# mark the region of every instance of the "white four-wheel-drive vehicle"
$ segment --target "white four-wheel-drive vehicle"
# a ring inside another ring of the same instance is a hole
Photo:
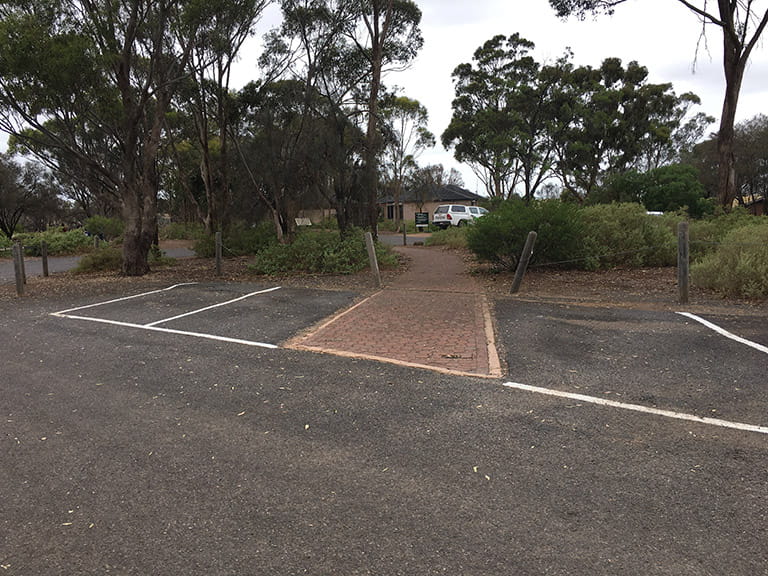
[[[433,214],[433,224],[443,229],[453,226],[462,226],[473,221],[488,212],[485,208],[474,206],[469,206],[454,204],[439,205]]]

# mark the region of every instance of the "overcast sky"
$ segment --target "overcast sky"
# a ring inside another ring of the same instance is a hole
[[[692,12],[674,0],[633,0],[618,7],[615,15],[580,21],[574,18],[564,21],[556,18],[548,0],[415,0],[423,12],[421,28],[425,40],[423,49],[410,70],[386,76],[385,83],[402,87],[402,93],[421,102],[430,112],[430,128],[438,139],[450,121],[454,88],[450,74],[458,64],[471,61],[474,51],[497,33],[507,36],[517,33],[536,44],[534,54],[539,62],[555,60],[569,47],[573,50],[575,64],[598,66],[606,57],[619,57],[625,63],[635,60],[649,69],[649,82],[660,83],[671,82],[676,93],[695,92],[703,101],[697,110],[708,113],[719,120],[724,90],[722,67],[722,38],[719,29],[709,26],[706,39],[701,38],[701,23]],[[754,54],[743,85],[737,116],[738,120],[748,119],[759,113],[768,113],[768,52],[762,42]],[[479,184],[468,167],[460,165],[438,144],[434,150],[423,154],[419,160],[421,165],[441,163],[447,168],[460,168],[469,189],[480,193]],[[279,21],[279,13],[273,6],[262,21],[262,28],[266,29]],[[246,77],[255,70],[245,55],[238,67],[239,76]],[[765,9],[765,2],[757,1],[760,10]]]
[[[457,65],[471,61],[474,51],[497,33],[507,36],[517,33],[536,44],[534,55],[539,62],[554,61],[569,47],[573,50],[575,64],[597,66],[607,57],[619,57],[625,63],[635,60],[649,69],[649,82],[660,83],[672,82],[676,93],[695,92],[703,102],[696,111],[703,111],[719,120],[724,90],[722,67],[722,38],[719,29],[709,26],[706,39],[701,37],[701,23],[693,13],[675,0],[632,0],[618,7],[615,15],[580,21],[574,18],[564,21],[557,19],[547,0],[415,0],[423,12],[421,28],[425,40],[423,49],[409,70],[386,76],[385,83],[389,86],[400,86],[402,94],[420,101],[429,110],[431,130],[439,140],[435,149],[424,153],[418,160],[421,165],[441,163],[448,169],[457,167],[463,175],[468,189],[483,194],[484,190],[467,166],[460,165],[439,143],[440,136],[450,122],[454,92],[451,74]],[[768,113],[768,51],[763,40],[753,55],[745,77],[736,120],[749,119],[760,113]],[[255,65],[260,43],[255,38],[244,47],[241,60],[236,67],[232,88],[238,88],[260,75]],[[280,23],[280,10],[272,4],[259,25],[259,36]],[[756,0],[759,10],[764,10],[768,1]],[[3,149],[6,141],[4,133],[0,138]],[[717,130],[717,124],[712,124],[711,131]]]

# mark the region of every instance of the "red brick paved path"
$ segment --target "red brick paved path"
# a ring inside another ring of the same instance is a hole
[[[307,336],[289,345],[297,348],[393,362],[479,376],[500,376],[487,302],[477,282],[467,274],[464,262],[456,253],[438,248],[416,247],[396,247],[397,251],[407,256],[410,261],[407,271],[400,275],[381,291],[332,319]]]

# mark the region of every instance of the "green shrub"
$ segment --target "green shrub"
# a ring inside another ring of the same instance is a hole
[[[432,246],[444,246],[455,249],[462,249],[468,247],[467,232],[469,228],[464,226],[460,227],[451,226],[445,229],[437,230],[432,233],[430,237],[425,240],[425,245]]]
[[[122,252],[120,248],[109,246],[97,249],[81,258],[75,269],[75,273],[101,272],[108,271],[120,271],[122,264]]]
[[[629,203],[641,203],[650,211],[672,212],[683,209],[693,218],[700,218],[707,214],[712,214],[714,210],[713,202],[705,197],[705,189],[699,180],[697,170],[690,165],[674,164],[660,167],[643,173],[630,171],[609,177],[604,186],[593,191],[587,200],[588,204]]]
[[[695,285],[714,290],[725,296],[751,298],[768,298],[768,223],[763,222],[734,229],[725,236],[716,250],[706,255],[702,260],[691,267],[691,278]]]
[[[97,215],[89,218],[84,223],[83,227],[88,234],[108,241],[122,236],[124,228],[124,224],[121,220],[114,218],[109,218]]]
[[[74,229],[66,231],[59,229],[51,229],[44,232],[16,234],[13,238],[21,240],[25,248],[25,254],[33,256],[40,256],[42,242],[46,242],[48,255],[68,255],[82,253],[93,247],[93,240],[86,235],[82,229]]]
[[[530,231],[536,231],[538,236],[531,264],[567,263],[582,256],[582,225],[577,206],[557,200],[534,200],[528,206],[521,199],[511,199],[499,205],[497,209],[476,221],[473,226],[467,228],[467,246],[479,259],[504,268],[515,268]]]
[[[657,216],[647,214],[645,208],[638,204],[628,203],[623,204],[616,203],[584,207],[580,212],[584,228],[583,245],[585,259],[582,267],[589,269],[607,268],[618,266],[638,267],[671,266],[676,263],[677,241],[666,220]]]
[[[252,255],[257,253],[264,248],[277,242],[273,224],[266,220],[253,227],[239,221],[231,224],[222,241],[224,257],[235,256]],[[206,258],[215,257],[215,236],[202,234],[195,242],[193,249],[198,256]]]
[[[400,225],[405,224],[407,234],[411,234],[416,233],[422,231],[421,229],[417,229],[415,219],[408,219],[406,220],[401,220]],[[398,232],[398,229],[396,228],[394,220],[384,220],[379,223],[379,230],[389,232]],[[400,234],[402,230],[400,227]]]
[[[199,223],[181,222],[172,222],[159,228],[159,235],[161,239],[168,240],[194,240],[201,237],[204,233],[204,229],[203,225]]]
[[[362,234],[355,232],[341,238],[337,232],[321,230],[302,230],[297,235],[293,243],[288,245],[272,244],[259,251],[250,269],[259,274],[274,275],[298,273],[351,274],[362,270],[369,266],[368,254]],[[381,267],[396,265],[396,259],[392,253],[381,245],[377,245],[377,256]]]
[[[689,223],[690,256],[692,262],[697,262],[709,254],[716,252],[720,242],[733,230],[762,222],[762,217],[752,215],[743,208],[737,208],[730,212],[700,220],[694,220]]]

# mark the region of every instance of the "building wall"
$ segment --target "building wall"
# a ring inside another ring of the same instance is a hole
[[[415,213],[421,211],[430,213],[429,214],[429,222],[432,222],[434,212],[438,206],[446,204],[452,204],[469,206],[477,204],[474,202],[470,201],[454,201],[428,202],[423,205],[420,211],[418,205],[414,203],[405,203],[403,206],[403,220],[412,222],[415,221]],[[384,218],[388,220],[389,211],[384,205],[382,211]]]

